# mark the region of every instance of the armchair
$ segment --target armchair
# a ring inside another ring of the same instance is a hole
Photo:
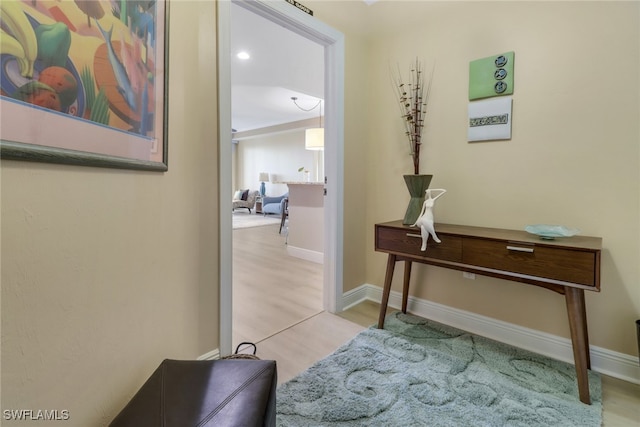
[[[234,199],[232,202],[232,210],[241,208],[245,208],[249,210],[249,213],[251,213],[251,209],[254,207],[257,197],[259,193],[258,191],[249,191],[248,195],[246,200],[242,200]]]
[[[263,197],[262,206],[262,211],[264,215],[268,214],[272,214],[281,215],[283,211],[284,207],[285,200],[288,196],[288,192],[278,197]]]

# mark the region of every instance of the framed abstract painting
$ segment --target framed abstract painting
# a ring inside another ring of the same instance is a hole
[[[59,163],[86,166],[162,171],[167,171],[168,1],[100,0],[49,1],[45,0],[2,0],[0,19],[0,156],[5,159]]]

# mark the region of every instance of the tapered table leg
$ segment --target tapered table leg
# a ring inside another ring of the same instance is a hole
[[[407,314],[407,307],[409,287],[411,272],[412,266],[412,262],[409,260],[405,260],[404,273],[403,284],[402,307],[402,313]]]
[[[379,316],[378,325],[378,329],[383,329],[385,316],[388,303],[391,286],[396,260],[396,255],[389,254],[388,259],[382,298]]]
[[[588,371],[590,364],[589,348],[585,306],[584,293],[582,289],[571,287],[565,287],[565,295],[574,357],[580,401],[586,404],[591,404],[590,399],[588,377]]]

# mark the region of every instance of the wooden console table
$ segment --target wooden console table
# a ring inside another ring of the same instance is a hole
[[[430,236],[426,251],[420,251],[421,239],[419,228],[403,225],[401,221],[375,224],[375,251],[389,253],[378,324],[378,328],[383,328],[396,261],[405,261],[402,303],[402,312],[406,313],[412,262],[416,262],[524,283],[543,287],[565,296],[569,322],[580,399],[583,403],[590,404],[588,373],[590,361],[584,290],[600,291],[600,278],[601,238],[581,236],[551,240],[543,240],[524,231],[511,230],[444,224],[435,224],[435,230],[442,243],[436,243]]]

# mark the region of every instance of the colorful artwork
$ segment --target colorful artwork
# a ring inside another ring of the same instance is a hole
[[[11,158],[113,167],[166,170],[166,75],[165,71],[166,27],[166,2],[153,0],[1,0],[0,5],[0,98],[2,111],[1,146],[3,158]]]
[[[513,94],[514,88],[513,84],[514,80],[514,51],[476,60],[470,62],[469,73],[469,100],[474,100],[483,98]]]

